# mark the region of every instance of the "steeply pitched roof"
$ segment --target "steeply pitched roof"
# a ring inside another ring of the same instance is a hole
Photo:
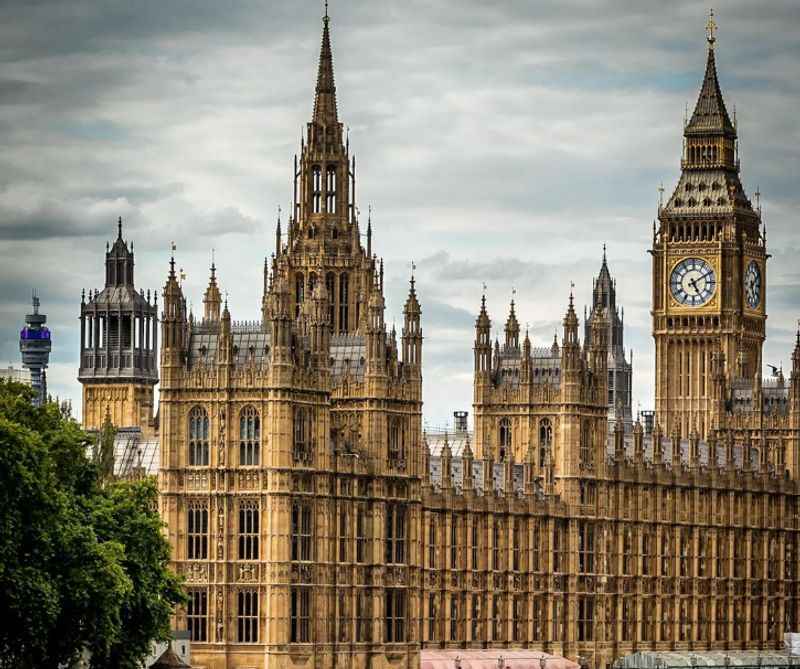
[[[326,14],[323,20],[324,23],[314,105],[313,122],[324,125],[330,125],[338,122],[338,118],[332,54],[329,31],[329,18]]]
[[[714,50],[711,46],[708,51],[707,65],[701,90],[692,116],[685,130],[686,135],[707,134],[724,134],[735,137],[735,130],[726,109],[718,80],[715,62]]]

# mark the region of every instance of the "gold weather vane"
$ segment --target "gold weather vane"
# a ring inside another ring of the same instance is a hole
[[[707,41],[712,49],[714,45],[716,40],[715,34],[717,27],[717,25],[714,20],[714,12],[712,7],[709,13],[709,18],[707,24],[706,23]]]
[[[173,254],[176,250],[177,249],[176,244],[173,240],[171,243],[171,251]]]

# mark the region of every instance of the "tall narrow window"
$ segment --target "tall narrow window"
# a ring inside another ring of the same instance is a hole
[[[470,641],[476,641],[481,640],[481,633],[482,629],[481,622],[481,615],[480,596],[476,594],[473,594],[471,600],[471,634]]]
[[[338,602],[338,642],[348,642],[350,639],[350,628],[351,626],[349,612],[349,589],[342,589],[339,591]]]
[[[301,314],[302,305],[304,301],[305,289],[305,280],[302,273],[297,273],[295,280],[295,316],[297,317]]]
[[[586,419],[582,421],[580,440],[580,466],[586,469],[591,469],[593,466],[593,451],[591,441],[591,425],[589,420]]]
[[[356,642],[367,642],[372,640],[372,607],[369,592],[363,589],[359,589],[357,593],[356,602]]]
[[[294,561],[310,561],[312,558],[312,515],[310,503],[295,501],[292,506],[291,527],[291,559]]]
[[[451,518],[450,547],[450,565],[451,569],[458,569],[458,517],[454,514]]]
[[[207,641],[208,617],[208,612],[207,591],[204,589],[190,589],[187,593],[188,600],[187,605],[187,624],[190,640],[195,641],[203,642]]]
[[[349,321],[348,317],[349,299],[349,276],[346,272],[339,275],[339,332],[344,333],[348,332]]]
[[[312,431],[311,408],[300,406],[295,406],[293,413],[293,426],[294,432],[293,455],[295,462],[304,463],[310,462],[312,458]]]
[[[321,213],[321,199],[322,195],[321,192],[322,188],[321,179],[321,170],[319,166],[312,166],[312,213]]]
[[[348,517],[346,508],[340,509],[339,522],[339,562],[343,563],[348,561]]]
[[[553,571],[557,573],[566,571],[566,547],[567,521],[564,519],[556,519],[554,523],[553,540]]]
[[[551,421],[548,419],[544,419],[540,422],[539,429],[539,465],[541,469],[548,464],[549,455],[552,444],[552,440],[553,434]]]
[[[456,593],[451,593],[450,598],[450,640],[454,641],[458,639],[458,621],[459,617],[458,604],[458,597]]]
[[[385,637],[384,641],[387,643],[400,643],[405,642],[406,591],[402,589],[388,588],[385,591]]]
[[[250,590],[244,590],[238,592],[238,609],[237,613],[238,633],[238,643],[258,643],[258,614],[259,607],[258,592]]]
[[[403,466],[405,459],[405,433],[402,416],[390,416],[388,419],[388,458],[391,465],[396,466]]]
[[[510,418],[502,418],[499,423],[499,439],[498,458],[500,462],[503,462],[510,453],[512,442],[512,430]]]
[[[405,505],[394,503],[388,503],[386,507],[386,528],[385,555],[387,564],[405,564],[406,525],[406,509]]]
[[[429,593],[428,600],[428,641],[436,641],[436,616],[437,612],[436,601],[436,595],[433,593]]]
[[[520,571],[521,567],[521,518],[514,518],[513,522],[512,537],[512,567],[514,571]]]
[[[201,407],[194,407],[189,414],[189,466],[209,466],[209,420],[208,415],[205,409]]]
[[[329,300],[329,324],[331,329],[335,331],[335,324],[334,320],[335,310],[335,299],[336,295],[335,290],[335,275],[331,272],[326,273],[325,281],[326,289]]]
[[[479,526],[480,520],[478,516],[473,516],[471,530],[471,568],[475,570],[479,569]]]
[[[241,560],[257,560],[259,557],[259,510],[256,502],[246,501],[240,502],[239,514],[238,558]]]
[[[513,601],[513,612],[512,610],[513,617],[512,626],[513,624],[512,634],[514,643],[523,641],[523,630],[526,626],[525,621],[524,601],[521,595],[515,595]]]
[[[293,643],[310,643],[310,588],[306,587],[294,587],[291,589],[290,616],[290,641]]]
[[[366,522],[366,513],[363,506],[359,505],[357,509],[356,522],[356,562],[361,563],[365,563],[367,543]]]
[[[187,515],[187,559],[193,560],[208,559],[208,509],[205,503],[197,503],[193,502],[189,504]]]
[[[336,170],[334,166],[329,166],[326,171],[326,211],[329,213],[336,213]]]
[[[498,570],[502,569],[501,559],[502,555],[501,550],[501,537],[502,533],[501,526],[501,520],[496,517],[493,520],[492,535],[492,570]]]
[[[260,464],[260,420],[259,415],[255,408],[251,406],[243,409],[240,415],[240,440],[239,457],[240,465],[245,466],[254,466]]]
[[[437,514],[433,511],[430,516],[428,531],[428,567],[432,569],[436,568],[436,555],[437,549],[436,545],[437,525]]]
[[[580,596],[578,599],[578,641],[593,641],[594,619],[594,601],[592,597],[588,596]]]
[[[579,572],[586,574],[594,573],[594,527],[590,522],[581,521],[578,525],[578,538],[579,544],[578,548],[579,554]]]

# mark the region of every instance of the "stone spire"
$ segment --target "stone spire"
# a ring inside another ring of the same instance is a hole
[[[692,116],[685,130],[685,135],[708,134],[721,134],[734,139],[736,133],[724,103],[716,71],[714,45],[716,40],[715,35],[716,25],[713,20],[713,9],[707,26],[708,34],[708,51],[706,71],[700,93]]]
[[[207,322],[217,322],[220,318],[220,312],[222,301],[215,274],[216,270],[214,260],[212,259],[209,284],[205,292],[203,301],[204,307],[204,320]]]
[[[506,349],[519,349],[519,341],[520,327],[515,312],[515,303],[512,298],[510,305],[510,312],[505,327],[505,345]]]
[[[333,62],[329,30],[329,18],[327,12],[323,18],[323,30],[313,114],[313,122],[323,125],[332,125],[338,122],[335,81],[334,81]]]

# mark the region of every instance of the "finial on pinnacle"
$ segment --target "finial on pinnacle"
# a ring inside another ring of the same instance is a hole
[[[324,19],[327,21],[329,19],[328,12],[328,0],[325,0],[324,5],[324,9],[325,13],[324,14]]]
[[[122,237],[122,220],[121,216],[119,216],[118,221],[118,238],[121,239]]]
[[[411,264],[411,273],[410,282],[411,288],[413,291],[415,284],[415,275],[416,265],[414,261],[412,259]]]
[[[663,206],[663,198],[665,190],[665,189],[662,182],[659,187],[658,189],[659,195],[659,211]]]
[[[603,258],[602,260],[604,265],[606,264],[607,260],[607,247],[606,243],[603,243]]]
[[[575,284],[572,280],[570,283],[570,290],[569,301],[570,307],[574,307],[574,292]]]
[[[171,276],[175,276],[175,257],[176,245],[174,241],[171,242],[171,247],[170,252],[171,250],[170,265],[170,272]]]
[[[709,46],[709,48],[713,49],[716,39],[715,34],[717,29],[717,25],[714,20],[714,11],[712,7],[709,12],[709,17],[708,21],[706,25],[707,39]]]

